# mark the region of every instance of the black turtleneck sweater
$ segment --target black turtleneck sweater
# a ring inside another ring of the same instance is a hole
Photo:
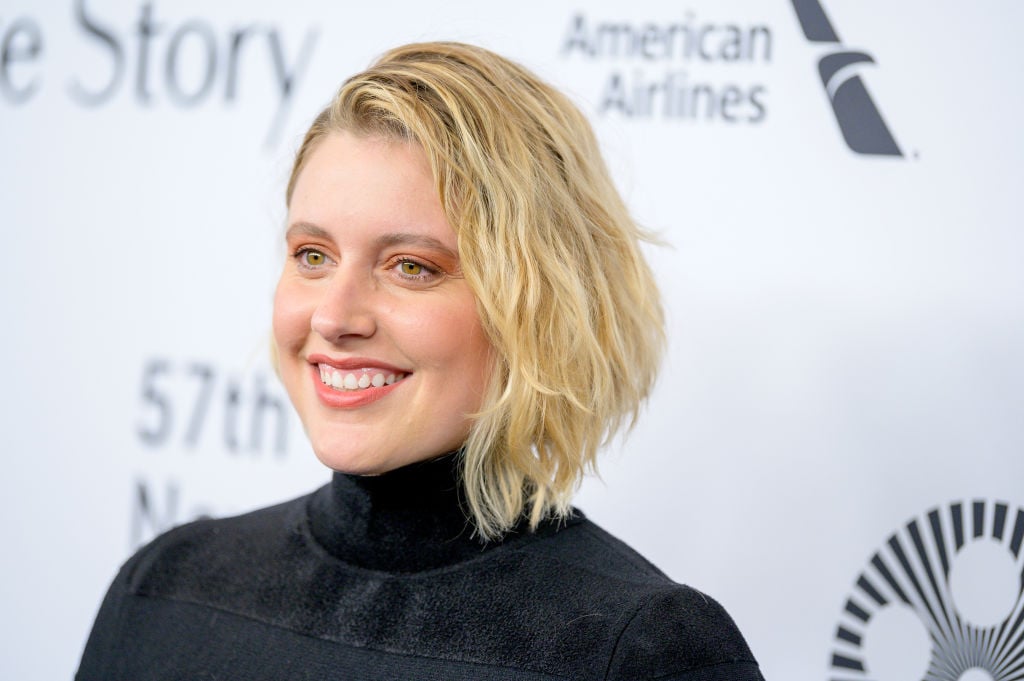
[[[577,513],[565,523],[546,522],[532,533],[522,526],[495,544],[476,541],[460,504],[452,456],[374,477],[335,476],[330,484],[303,498],[235,518],[199,521],[169,531],[141,550],[124,565],[107,594],[86,647],[76,679],[80,681],[278,681],[289,679],[316,681],[463,681],[567,679],[718,681],[763,681],[756,662],[729,616],[716,602],[689,587],[677,585],[628,547]]]

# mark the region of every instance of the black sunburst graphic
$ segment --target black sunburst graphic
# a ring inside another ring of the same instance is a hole
[[[834,637],[835,643],[830,664],[830,681],[890,681],[875,677],[865,656],[864,642],[875,614],[888,607],[901,604],[911,608],[927,631],[930,647],[930,659],[920,681],[956,681],[972,670],[981,670],[994,681],[1024,681],[1024,574],[1022,548],[1024,541],[1024,510],[1018,507],[1012,514],[1007,503],[976,500],[968,504],[956,502],[945,508],[936,508],[894,533],[870,559],[846,601]],[[971,622],[955,601],[950,579],[953,566],[964,549],[982,541],[1004,548],[1020,576],[1014,593],[1006,594],[1008,614],[1001,622],[987,626]]]

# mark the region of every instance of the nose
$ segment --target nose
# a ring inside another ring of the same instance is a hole
[[[371,337],[376,329],[376,317],[373,310],[374,284],[370,275],[355,268],[339,266],[325,283],[322,295],[311,317],[311,327],[313,331],[332,343],[341,342],[348,338]]]

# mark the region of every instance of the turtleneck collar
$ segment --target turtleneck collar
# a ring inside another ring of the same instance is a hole
[[[459,456],[456,452],[430,461],[417,463],[377,476],[358,476],[335,473],[331,483],[314,493],[309,506],[310,528],[315,539],[332,554],[345,562],[367,569],[396,572],[412,572],[442,567],[474,557],[490,546],[473,537],[473,527],[460,499]]]

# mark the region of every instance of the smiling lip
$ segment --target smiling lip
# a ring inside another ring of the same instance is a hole
[[[374,403],[394,390],[412,373],[370,358],[347,358],[340,360],[321,355],[311,355],[306,359],[309,363],[314,387],[320,401],[327,407],[341,409],[362,407]]]

